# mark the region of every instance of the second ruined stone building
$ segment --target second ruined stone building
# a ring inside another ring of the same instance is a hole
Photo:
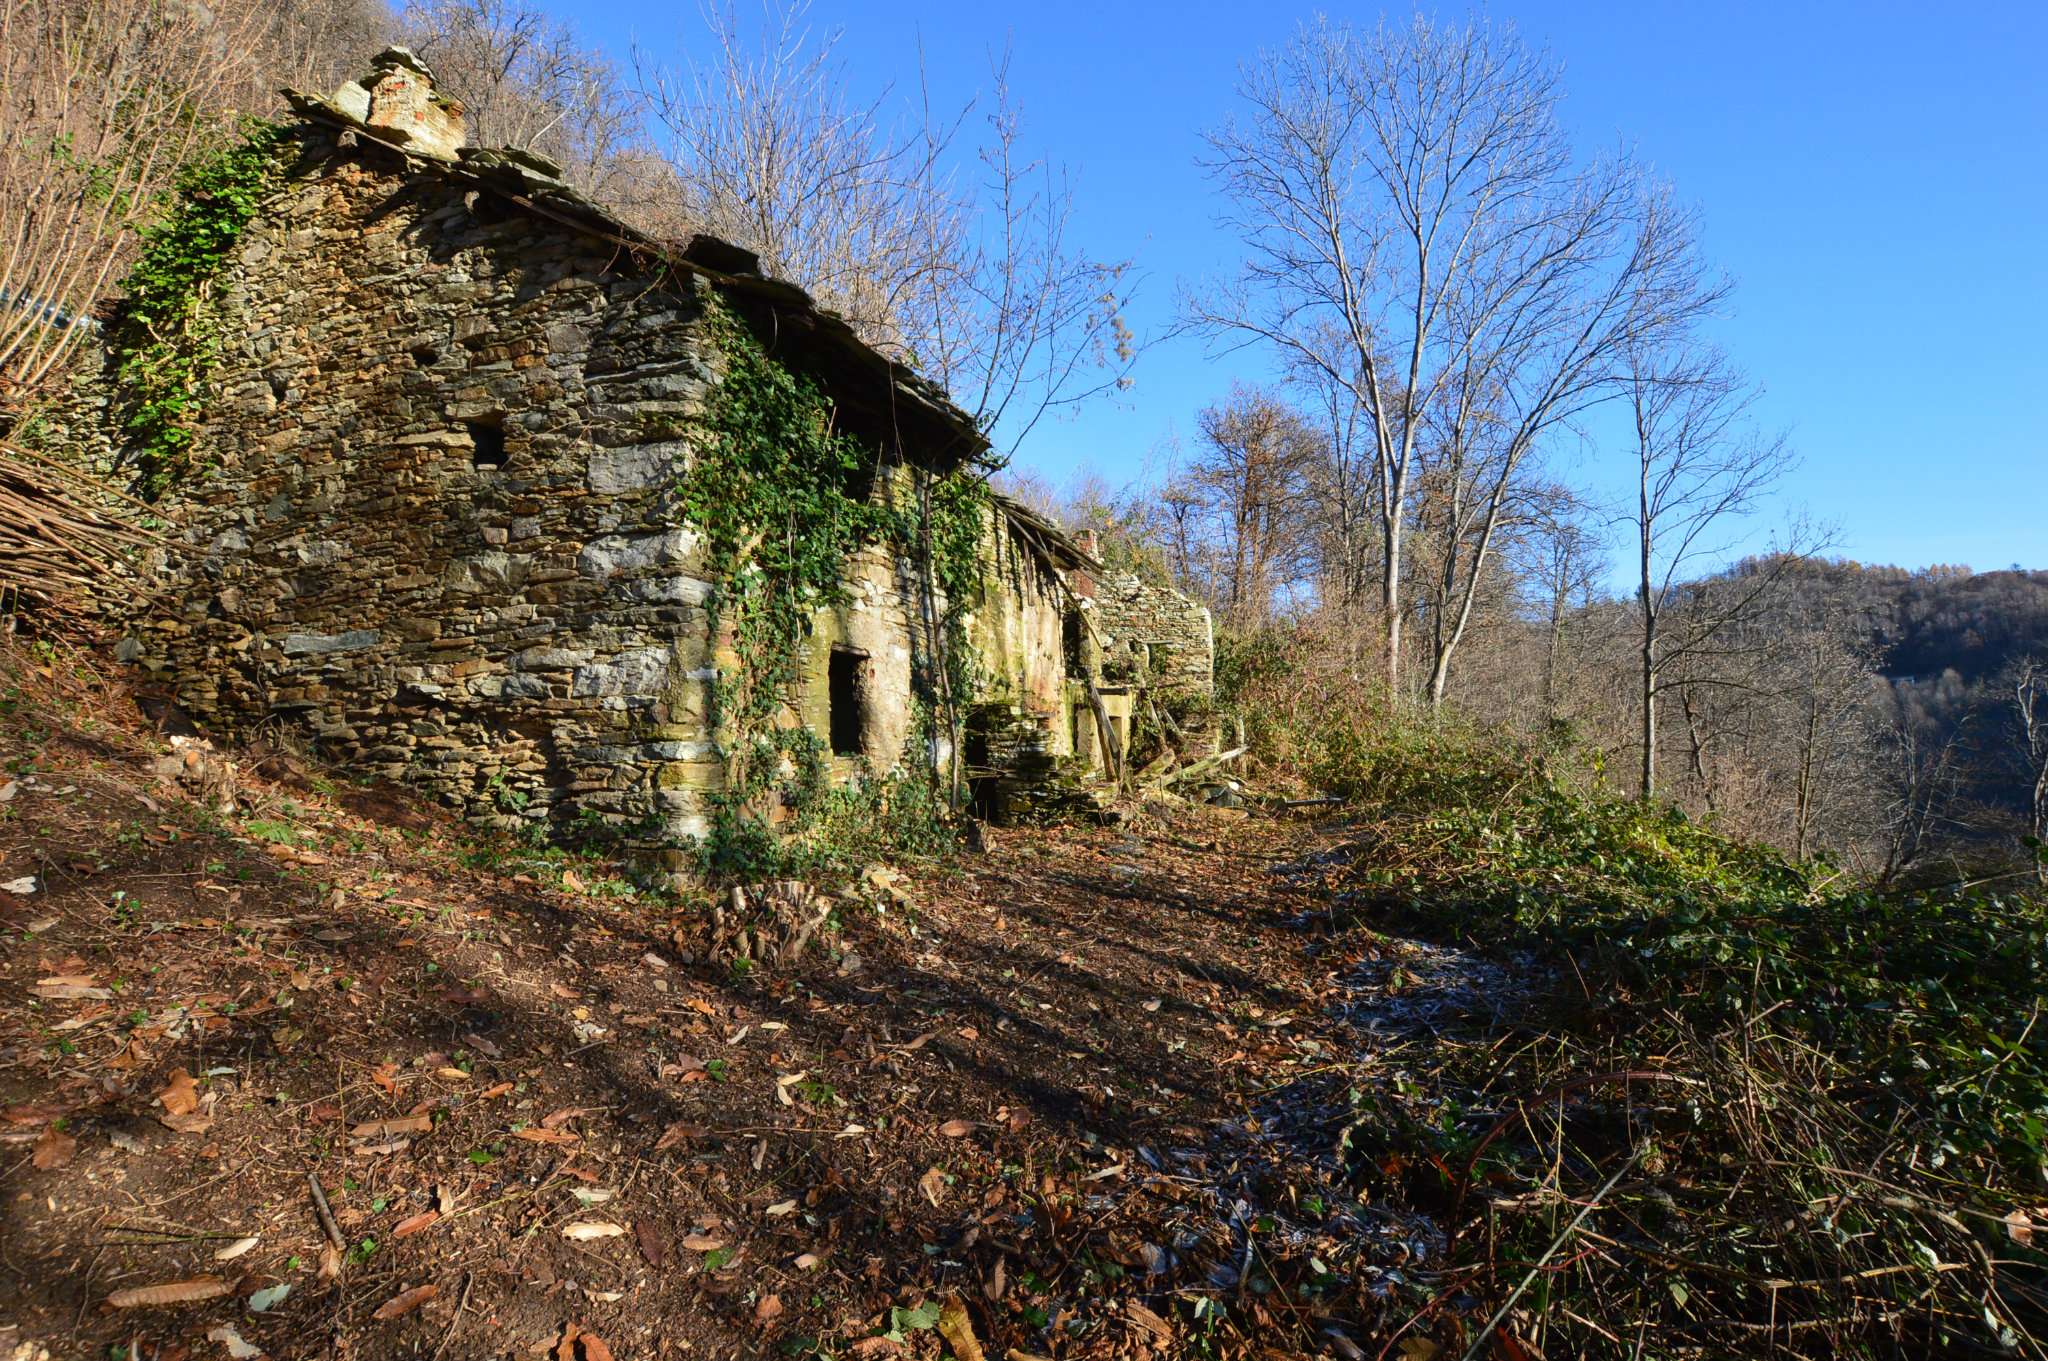
[[[847,488],[862,503],[913,507],[984,453],[981,431],[941,393],[875,351],[797,288],[763,276],[749,253],[711,238],[659,248],[575,193],[540,159],[462,147],[459,109],[436,97],[423,67],[388,53],[371,77],[324,100],[302,96],[276,182],[213,286],[229,337],[192,437],[197,466],[169,501],[180,536],[164,567],[162,595],[127,647],[200,721],[235,732],[279,722],[345,768],[415,786],[470,816],[510,823],[604,823],[640,846],[674,852],[703,833],[733,756],[715,713],[720,684],[758,661],[718,609],[733,593],[679,491],[706,450],[703,416],[731,369],[734,333],[824,398],[834,427],[864,451]],[[848,548],[835,591],[814,610],[774,725],[813,733],[829,780],[841,782],[966,758],[970,775],[990,782],[1059,760],[1097,767],[1157,699],[1207,695],[1212,655],[1207,611],[1174,593],[1103,571],[1087,547],[998,497],[975,500],[976,580],[950,600],[917,533],[868,535]],[[945,683],[946,631],[965,641],[966,752],[920,715],[921,698]]]

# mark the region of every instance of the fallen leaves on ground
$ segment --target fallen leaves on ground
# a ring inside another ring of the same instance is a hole
[[[627,1232],[624,1227],[615,1223],[599,1221],[578,1221],[565,1225],[562,1230],[562,1236],[573,1241],[589,1241],[622,1235]]]
[[[199,1102],[195,1081],[186,1069],[179,1067],[171,1071],[166,1085],[157,1098],[171,1116],[185,1116],[196,1112]]]
[[[113,1292],[107,1298],[107,1305],[117,1309],[164,1307],[212,1299],[228,1293],[232,1287],[228,1282],[216,1277],[202,1277],[154,1285],[129,1288]]]
[[[110,776],[68,824],[0,825],[0,856],[26,870],[27,834],[64,847],[96,882],[42,887],[7,992],[97,990],[48,1007],[79,1055],[0,1114],[18,1163],[50,1162],[74,1135],[62,1199],[101,1211],[130,1195],[185,1215],[177,1229],[242,1236],[123,1248],[99,1290],[210,1269],[232,1274],[213,1310],[82,1317],[95,1354],[140,1332],[144,1351],[254,1361],[253,1343],[282,1358],[337,1343],[361,1358],[382,1354],[370,1327],[423,1328],[463,1266],[512,1249],[529,1281],[478,1272],[475,1307],[456,1317],[447,1353],[606,1361],[611,1351],[568,1308],[608,1331],[646,1326],[704,1356],[741,1354],[775,1336],[830,1338],[839,1355],[996,1357],[1040,1334],[1026,1310],[1058,1318],[1076,1303],[1057,1267],[1080,1249],[1123,1263],[1169,1333],[1188,1325],[1158,1302],[1201,1284],[1202,1261],[1164,1253],[1153,1157],[1199,1154],[1205,1118],[1250,1116],[1234,1099],[1257,1075],[1222,1058],[1250,1022],[1206,1028],[1237,1013],[1310,1015],[1292,971],[1300,941],[1259,924],[1271,891],[1239,883],[1251,846],[1196,863],[1093,828],[1029,835],[921,891],[919,929],[849,913],[830,954],[862,966],[808,971],[794,990],[771,968],[744,977],[708,958],[703,924],[664,905],[595,892],[572,907],[537,877],[473,866],[455,836],[404,841],[338,815],[311,790],[250,792],[327,853],[313,874],[204,831],[130,845],[113,835],[137,819]],[[1208,966],[1211,947],[1173,934],[1196,898],[1227,904],[1233,975],[1184,991],[1164,975],[1182,957]],[[1112,1346],[1174,1348],[1122,1307],[1127,1287],[1105,1287]],[[57,1247],[61,1216],[41,1214],[43,1186],[23,1178],[26,1242]],[[307,1169],[321,1174],[346,1240],[326,1244],[304,1192]],[[146,889],[136,926],[110,925],[92,902],[119,887]],[[854,1342],[904,1300],[931,1302],[911,1333]],[[609,1026],[633,1046],[573,1059],[588,1037],[578,1022]],[[961,1304],[933,1299],[932,1253],[942,1245]],[[138,1091],[145,1121],[98,1094],[113,1073]],[[35,1308],[70,1304],[57,1284],[30,1282]],[[1047,1212],[1022,1231],[991,1230],[1043,1199]],[[2044,1237],[2023,1213],[2008,1231]],[[435,1279],[440,1297],[400,1289]]]
[[[564,1331],[553,1353],[554,1361],[614,1361],[612,1352],[597,1335],[586,1331],[579,1324],[571,1323],[564,1326]]]
[[[226,1348],[231,1361],[250,1361],[264,1355],[261,1348],[249,1343],[233,1324],[224,1324],[206,1333],[208,1340],[222,1343]]]
[[[45,1129],[34,1145],[31,1162],[35,1168],[41,1170],[53,1170],[62,1168],[70,1162],[77,1149],[77,1139],[59,1130],[54,1124]]]
[[[958,1361],[984,1361],[984,1351],[975,1333],[965,1304],[956,1297],[944,1303],[936,1329],[952,1348]]]
[[[439,1294],[438,1285],[426,1284],[403,1291],[390,1299],[374,1311],[372,1317],[377,1320],[384,1321],[400,1317],[412,1312]]]
[[[352,1127],[350,1134],[356,1138],[377,1138],[404,1135],[431,1133],[433,1126],[432,1117],[427,1115],[383,1119],[365,1122]]]
[[[1174,1337],[1174,1329],[1165,1319],[1137,1300],[1128,1300],[1125,1305],[1126,1311],[1134,1322],[1152,1333],[1160,1340],[1170,1342]]]

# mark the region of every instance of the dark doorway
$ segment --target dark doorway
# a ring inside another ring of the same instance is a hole
[[[843,756],[857,756],[865,753],[865,689],[868,654],[835,646],[830,653],[828,681],[830,710],[829,735],[832,753]]]

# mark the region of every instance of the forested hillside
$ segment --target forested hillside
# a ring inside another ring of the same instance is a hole
[[[1922,750],[1956,752],[1953,817],[1957,837],[1995,842],[2005,828],[2029,826],[2039,767],[2030,754],[2026,726],[2029,678],[2048,662],[2048,571],[2007,570],[1977,573],[1958,566],[1910,570],[1840,561],[1817,561],[1803,565],[1786,585],[1787,611],[1845,610],[1867,634],[1867,654],[1875,671],[1889,684],[1894,730],[1912,734]]]
[[[1825,607],[1847,612],[1867,634],[1878,672],[1890,681],[1908,683],[1931,681],[1950,671],[1964,686],[1980,686],[2025,659],[2048,651],[2048,570],[2011,569],[1978,572],[1962,566],[1903,567],[1871,565],[1828,557],[1802,562],[1786,582],[1783,593],[1789,613]]]

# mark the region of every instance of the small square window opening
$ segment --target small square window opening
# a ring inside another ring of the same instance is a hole
[[[472,440],[474,466],[479,469],[498,469],[504,466],[508,457],[503,426],[495,421],[468,422],[467,429]]]

